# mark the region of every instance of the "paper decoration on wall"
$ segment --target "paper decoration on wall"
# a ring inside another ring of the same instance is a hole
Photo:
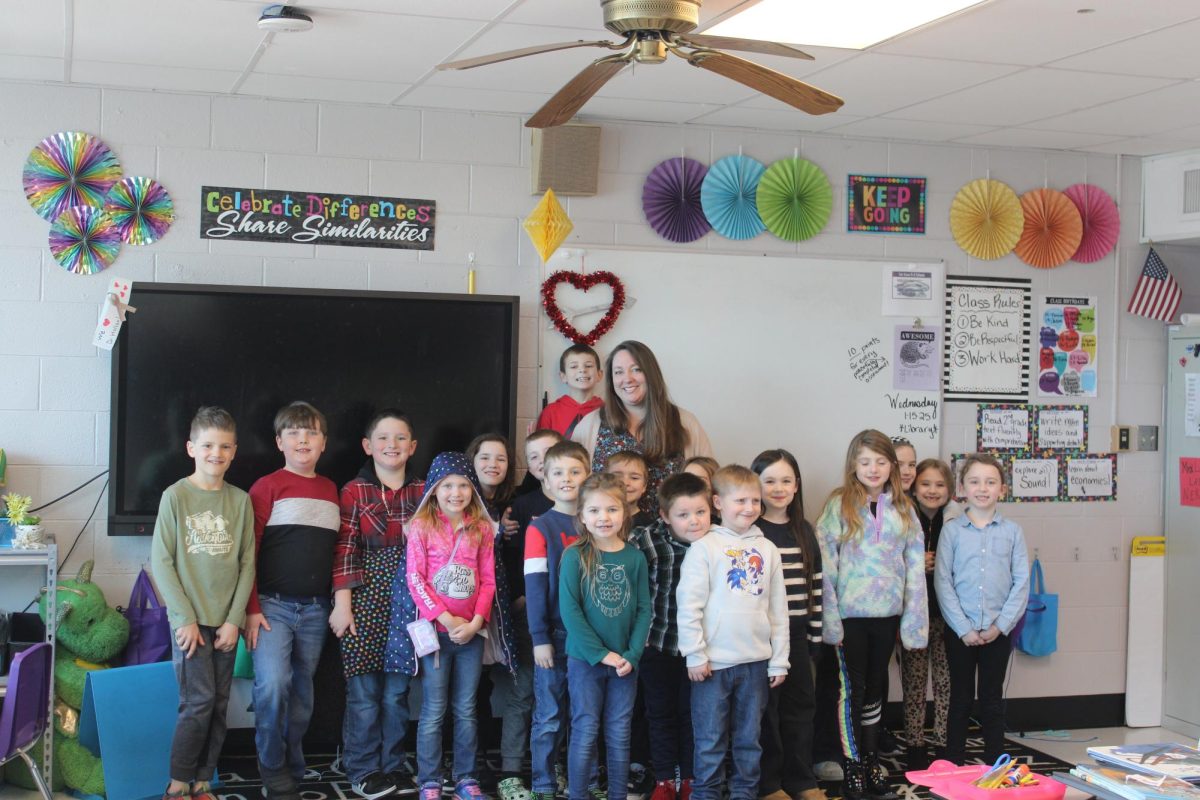
[[[1075,205],[1080,214],[1082,222],[1082,237],[1076,252],[1071,256],[1074,261],[1085,263],[1093,263],[1105,257],[1115,246],[1118,240],[1120,223],[1119,212],[1115,203],[1110,195],[1102,189],[1093,185],[1081,183],[1067,188],[1064,193]]]
[[[1024,404],[980,404],[977,409],[976,446],[978,451],[997,453],[1029,451],[1032,445],[1032,415],[1029,406]]]
[[[155,180],[145,177],[129,177],[117,182],[110,190],[105,200],[104,209],[112,219],[125,243],[136,246],[153,243],[164,236],[175,218],[172,199],[163,186]]]
[[[542,305],[552,323],[557,330],[574,343],[594,346],[599,339],[611,329],[625,304],[626,291],[620,279],[609,271],[599,271],[585,274],[571,271],[559,271],[550,275],[542,285],[541,289]],[[585,292],[597,285],[608,285],[612,292],[612,301],[608,309],[595,327],[585,334],[579,331],[565,316],[559,307],[555,296],[558,286],[563,283],[567,283]]]
[[[1088,437],[1088,406],[1081,405],[1044,406],[1032,406],[1034,413],[1033,435],[1034,439],[1034,450],[1043,454],[1050,452],[1086,452]]]
[[[1009,477],[1009,490],[1006,499],[1013,502],[1051,502],[1059,500],[1063,492],[1065,472],[1063,458],[1056,455],[1012,455],[1007,457]]]
[[[1022,236],[1024,217],[1020,202],[1011,188],[998,180],[978,179],[967,184],[959,190],[951,204],[950,215],[951,232],[959,246],[971,256],[986,260],[994,260],[1010,253]]]
[[[757,209],[757,190],[762,175],[766,168],[760,161],[744,156],[738,155],[723,158],[714,163],[705,176],[701,189],[701,203],[705,215],[714,230],[723,237],[735,240],[752,239],[766,229]]]
[[[926,188],[926,179],[918,177],[876,176],[849,174],[848,179],[848,203],[847,230],[854,232],[925,234]]]
[[[121,236],[111,218],[102,210],[88,206],[76,206],[65,211],[56,219],[49,232],[49,248],[55,260],[69,272],[88,275],[97,273],[108,267],[115,259],[121,247]]]
[[[72,131],[58,133],[46,138],[33,149],[23,166],[22,181],[27,199],[38,214],[47,220],[56,221],[67,208],[78,206],[103,207],[105,198],[111,187],[121,176],[121,167],[114,153],[98,138],[88,133]]]
[[[698,240],[711,229],[701,203],[701,187],[707,172],[707,167],[697,160],[681,157],[664,160],[654,167],[644,183],[642,197],[643,211],[652,228],[661,236],[676,243],[684,243]]]
[[[566,239],[573,229],[573,224],[556,197],[552,189],[548,189],[541,200],[523,222],[523,227],[543,261],[546,262]]]
[[[823,171],[814,163],[800,158],[788,158],[776,161],[767,168],[759,183],[756,202],[759,213],[768,230],[781,239],[788,241],[800,241],[808,239],[820,232],[828,221],[832,208],[832,186]]]
[[[940,264],[913,264],[898,265],[882,264],[881,315],[886,316],[898,316],[931,319],[941,317],[945,301],[944,290],[944,266]]]
[[[1029,279],[997,278],[975,278],[967,276],[946,276],[945,350],[943,380],[944,401],[963,401],[1025,401],[1029,392],[1031,283]]]
[[[1038,390],[1040,396],[1096,396],[1098,383],[1097,358],[1098,341],[1097,320],[1097,298],[1048,296],[1043,299],[1039,328],[1039,371]]]
[[[1072,502],[1097,501],[1117,501],[1117,453],[1103,453],[1101,454],[1074,454],[1064,456],[1066,489],[1063,499]]]
[[[937,327],[921,327],[906,325],[899,325],[895,328],[894,351],[893,388],[897,390],[905,390],[938,391],[940,383],[940,359],[941,353],[940,332]]]
[[[136,308],[128,304],[131,298],[131,284],[129,280],[115,276],[110,279],[93,339],[94,346],[107,350],[112,350],[115,344],[121,328],[126,320],[126,313],[136,313]]]
[[[1200,508],[1200,458],[1190,457],[1180,457],[1179,462],[1180,505]]]
[[[1015,248],[1016,255],[1028,265],[1044,269],[1057,267],[1069,260],[1078,248],[1083,234],[1082,219],[1074,202],[1063,193],[1053,189],[1043,188],[1027,192],[1020,198],[1024,220],[1023,232]]]

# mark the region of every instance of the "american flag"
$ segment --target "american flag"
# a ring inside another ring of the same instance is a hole
[[[1181,290],[1164,263],[1155,250],[1151,247],[1128,308],[1130,313],[1165,322],[1170,322],[1174,316],[1181,298]]]

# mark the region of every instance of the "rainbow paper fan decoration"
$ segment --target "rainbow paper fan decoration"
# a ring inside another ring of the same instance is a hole
[[[1072,200],[1063,193],[1054,189],[1044,188],[1025,193],[1021,198],[1021,206],[1024,217],[1023,232],[1015,248],[1016,255],[1027,264],[1036,268],[1047,269],[1062,265],[1076,252],[1082,237],[1083,229],[1081,215]]]
[[[99,138],[83,132],[72,131],[57,133],[43,140],[30,154],[23,169],[22,180],[27,199],[36,212],[45,219],[53,221],[69,208],[77,206],[103,207],[106,195],[121,176],[121,168],[115,155]]]
[[[109,192],[104,207],[116,226],[124,242],[136,246],[150,244],[163,237],[174,221],[173,201],[163,186],[155,180],[144,177],[130,177],[117,182]]]
[[[800,158],[785,158],[772,163],[763,174],[757,190],[756,203],[760,215],[768,230],[781,239],[789,241],[805,240],[819,233],[827,223],[832,210],[832,186],[823,171],[814,163]]]
[[[1021,237],[1024,225],[1024,216],[1020,202],[1011,188],[1002,182],[989,179],[977,179],[961,188],[952,202],[950,210],[950,227],[955,240],[963,250],[973,257],[986,260],[997,259],[1011,252]]]
[[[1078,248],[1072,257],[1076,262],[1091,263],[1098,261],[1110,253],[1115,246],[1119,237],[1120,219],[1118,209],[1111,196],[1105,190],[1093,185],[1081,183],[1067,188],[1063,193],[1072,200],[1081,215],[1083,232]]]
[[[752,239],[766,229],[759,214],[756,202],[758,185],[765,170],[763,163],[749,157],[737,155],[720,159],[710,167],[701,187],[701,202],[705,216],[719,235],[734,240]]]
[[[120,249],[122,239],[117,227],[106,212],[90,206],[77,206],[65,210],[52,224],[49,234],[49,248],[56,261],[68,271],[75,274],[88,275],[98,273],[113,263]]]
[[[701,205],[701,187],[708,169],[705,165],[694,159],[680,157],[665,160],[654,167],[645,181],[642,196],[643,210],[650,225],[660,236],[676,243],[684,243],[694,241],[705,235],[712,228]]]

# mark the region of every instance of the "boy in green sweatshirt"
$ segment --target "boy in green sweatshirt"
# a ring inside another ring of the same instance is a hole
[[[246,606],[254,580],[254,519],[248,493],[225,483],[223,478],[236,452],[236,425],[230,413],[218,407],[202,407],[193,418],[186,452],[195,460],[195,472],[164,490],[153,534],[151,556],[153,576],[166,605],[173,634],[173,662],[180,690],[180,706],[171,748],[170,781],[163,800],[212,800],[210,785],[226,732],[226,716],[239,629],[244,625]]]

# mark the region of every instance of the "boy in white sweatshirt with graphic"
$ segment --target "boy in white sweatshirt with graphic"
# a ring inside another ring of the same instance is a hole
[[[683,561],[677,594],[679,650],[685,658],[692,683],[691,704],[695,746],[693,800],[718,800],[725,780],[724,759],[732,735],[733,775],[729,782],[730,800],[755,800],[759,778],[761,720],[770,688],[782,685],[789,668],[789,621],[781,560],[776,548],[754,524],[761,513],[761,490],[758,476],[745,467],[730,464],[713,475],[714,506],[723,521],[690,547]]]

